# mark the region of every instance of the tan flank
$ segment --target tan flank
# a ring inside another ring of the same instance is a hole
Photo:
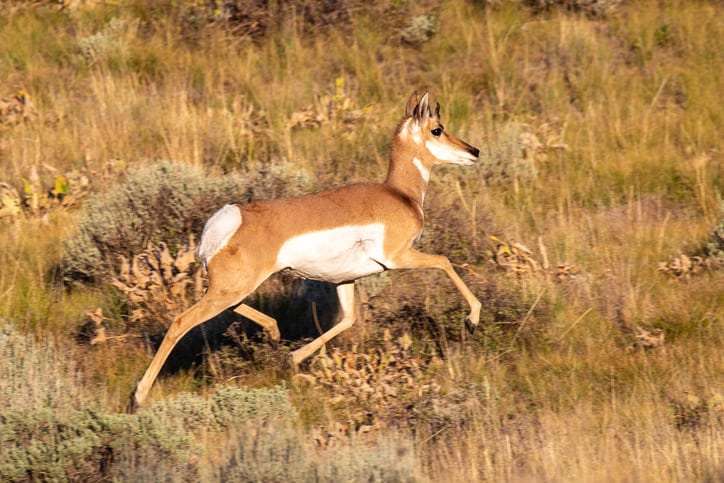
[[[137,406],[143,404],[153,383],[174,345],[191,329],[231,307],[263,327],[274,341],[279,341],[279,330],[274,319],[242,303],[269,275],[281,270],[291,270],[307,278],[336,283],[343,320],[315,340],[292,353],[292,364],[297,365],[354,323],[354,283],[356,279],[390,269],[436,268],[445,271],[471,307],[467,322],[473,327],[478,324],[481,304],[456,273],[446,256],[426,254],[413,249],[413,244],[422,231],[424,219],[423,204],[432,166],[443,163],[470,165],[478,158],[479,150],[446,132],[439,119],[439,103],[431,109],[428,93],[419,98],[413,94],[407,104],[404,117],[394,135],[387,179],[382,183],[353,184],[321,193],[292,198],[253,202],[244,206],[226,205],[207,222],[199,247],[199,256],[208,268],[209,288],[204,297],[178,317],[169,328],[161,345],[136,389],[132,403]]]

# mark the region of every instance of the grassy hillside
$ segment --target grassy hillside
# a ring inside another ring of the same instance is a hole
[[[0,2],[0,480],[57,480],[352,481],[714,481],[724,479],[724,170],[722,166],[724,6],[714,1],[572,1],[314,2],[143,2]],[[278,318],[284,341],[277,350],[247,320],[227,313],[191,333],[177,349],[151,394],[152,405],[134,416],[123,413],[127,399],[173,317],[203,294],[203,270],[189,257],[205,217],[223,203],[309,192],[353,181],[384,179],[392,133],[411,91],[429,90],[441,102],[446,128],[482,150],[480,163],[472,168],[436,168],[425,203],[426,227],[418,247],[448,256],[483,304],[482,327],[471,336],[463,331],[464,301],[441,273],[387,273],[359,282],[360,321],[294,376],[285,366],[286,354],[336,320],[333,288],[280,276],[266,282],[251,304]]]

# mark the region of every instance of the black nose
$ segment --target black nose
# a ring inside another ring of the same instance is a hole
[[[478,156],[479,158],[480,151],[478,148],[472,147],[471,147],[469,151],[470,153],[471,154],[477,158]]]

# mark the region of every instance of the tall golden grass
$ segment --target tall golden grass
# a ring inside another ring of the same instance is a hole
[[[259,169],[277,163],[315,173],[320,188],[348,181],[383,178],[390,136],[411,90],[430,89],[440,100],[448,127],[485,152],[511,124],[521,125],[543,143],[535,177],[483,184],[479,172],[444,168],[434,174],[430,203],[438,207],[462,207],[472,222],[447,226],[483,242],[488,234],[474,222],[483,210],[500,236],[526,244],[538,260],[575,266],[580,275],[562,284],[542,275],[519,281],[504,279],[521,293],[525,312],[541,299],[545,315],[523,316],[503,346],[485,353],[461,347],[450,352],[436,378],[446,392],[472,384],[477,388],[467,425],[418,429],[406,435],[422,468],[415,478],[458,481],[717,481],[724,478],[724,323],[724,281],[721,270],[673,281],[657,271],[658,262],[701,246],[721,216],[723,176],[722,42],[724,9],[717,1],[628,2],[601,19],[553,9],[539,15],[515,2],[471,2],[452,0],[428,5],[440,25],[437,33],[423,46],[403,45],[365,9],[355,10],[350,24],[324,26],[316,36],[301,28],[296,17],[258,39],[234,35],[221,25],[204,26],[189,39],[179,25],[184,3],[153,7],[137,1],[61,10],[43,7],[13,10],[0,20],[0,97],[27,91],[34,111],[28,122],[0,126],[0,180],[19,186],[36,171],[46,185],[58,174],[76,170],[91,174],[91,188],[101,192],[121,178],[125,170],[159,158],[201,165],[218,173]],[[120,315],[118,297],[102,286],[70,290],[56,282],[52,272],[61,255],[62,240],[73,233],[77,209],[57,209],[44,216],[0,221],[0,317],[36,338],[53,338],[70,347],[84,312],[99,306]],[[135,346],[73,349],[67,353],[82,360],[85,390],[108,393],[103,403],[109,411],[119,411],[149,355]],[[352,125],[331,121],[312,129],[292,127],[293,114],[318,109],[321,96],[342,96],[362,113],[362,120]],[[293,388],[293,399],[307,428],[334,418],[323,394]],[[202,385],[192,371],[163,378],[153,396],[158,399]],[[664,333],[663,345],[647,348],[636,345],[636,328]],[[432,301],[439,288],[432,284],[415,288]],[[211,462],[216,441],[202,440]],[[262,378],[246,378],[258,386],[270,383]]]

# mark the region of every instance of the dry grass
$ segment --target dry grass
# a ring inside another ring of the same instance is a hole
[[[442,167],[434,174],[426,209],[431,213],[422,248],[448,254],[487,302],[485,328],[475,336],[461,341],[462,303],[441,276],[405,273],[364,282],[371,301],[364,322],[336,343],[342,351],[378,354],[384,329],[413,336],[409,357],[436,386],[434,402],[410,394],[396,414],[435,414],[434,418],[417,417],[401,434],[389,433],[393,424],[352,441],[341,437],[340,462],[360,444],[381,449],[366,471],[382,481],[398,447],[411,448],[419,479],[466,481],[713,481],[724,479],[724,417],[722,413],[724,280],[720,267],[676,279],[659,273],[658,265],[684,253],[696,256],[721,218],[723,141],[722,6],[715,1],[598,2],[617,7],[592,17],[557,8],[529,9],[520,2],[448,2],[384,2],[377,7],[393,15],[383,25],[375,21],[381,10],[367,10],[350,1],[347,12],[288,16],[249,38],[219,19],[194,25],[184,2],[83,3],[61,10],[55,7],[9,8],[0,20],[0,181],[23,202],[0,220],[0,317],[30,336],[55,339],[54,346],[82,364],[76,389],[110,412],[119,410],[148,360],[152,340],[78,346],[75,338],[87,311],[102,307],[111,324],[122,326],[128,316],[126,300],[106,284],[64,288],[56,271],[63,254],[63,242],[75,235],[86,191],[104,194],[122,182],[126,172],[161,158],[190,164],[217,175],[243,175],[259,184],[244,195],[275,195],[286,191],[279,181],[300,178],[312,190],[351,180],[383,178],[389,137],[410,91],[429,87],[440,97],[448,127],[487,153],[484,164],[468,171]],[[213,355],[162,378],[151,397],[160,400],[187,390],[205,392],[222,379],[268,387],[288,378],[281,370],[258,371],[269,350],[251,351],[251,363],[229,348],[219,351],[210,342],[201,349]],[[265,458],[282,458],[274,449],[347,423],[329,391],[291,385],[291,398],[299,414],[293,436],[265,440]],[[239,470],[239,462],[258,454],[232,434],[195,439],[206,451],[201,477],[215,481],[228,466],[237,479],[264,477]],[[406,16],[432,15],[436,28],[412,43],[402,41]],[[77,204],[35,203],[61,176],[70,180],[68,196],[79,195]],[[239,375],[212,368],[221,354],[235,360]],[[257,304],[273,310],[275,288],[271,284]],[[144,465],[125,476],[152,479],[159,475]],[[312,473],[323,451],[299,467]],[[90,186],[73,184],[85,175]],[[463,418],[441,417],[456,410]]]

